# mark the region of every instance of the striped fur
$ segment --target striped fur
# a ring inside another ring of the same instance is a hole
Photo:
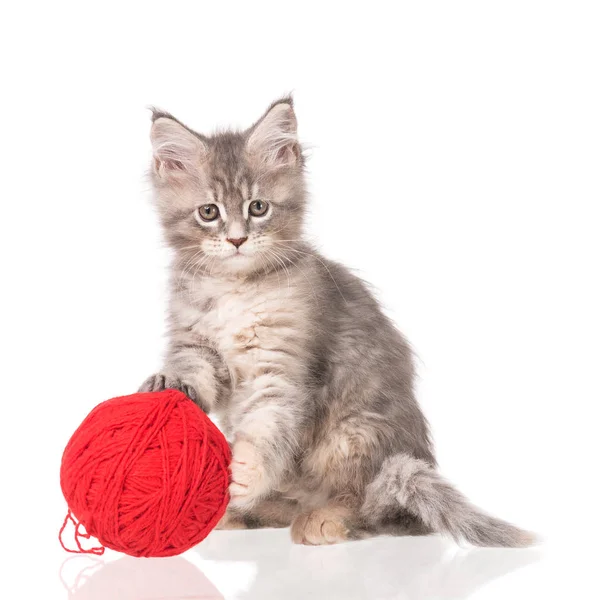
[[[520,546],[531,541],[526,534],[475,509],[436,473],[434,455],[427,424],[414,395],[413,356],[405,339],[383,313],[366,285],[342,266],[324,258],[302,238],[306,205],[304,158],[297,136],[297,124],[291,97],[273,103],[264,116],[245,132],[226,131],[210,136],[198,134],[167,113],[155,111],[152,132],[153,152],[152,174],[156,205],[167,241],[173,250],[169,312],[170,342],[163,369],[143,383],[143,391],[175,386],[194,398],[205,411],[214,412],[233,445],[231,507],[222,527],[292,525],[292,539],[300,543],[331,543],[378,533],[389,528],[419,533],[441,531],[479,545]],[[248,208],[255,199],[267,203],[267,214],[253,217]],[[198,208],[208,203],[218,210],[218,218],[206,222]],[[226,240],[247,238],[238,248]]]

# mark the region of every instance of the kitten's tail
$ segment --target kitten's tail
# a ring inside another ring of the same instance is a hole
[[[397,454],[386,459],[374,480],[367,486],[365,501],[361,510],[363,517],[371,523],[378,522],[394,508],[400,506],[417,517],[432,531],[447,533],[457,540],[465,540],[476,546],[507,547],[525,547],[533,544],[536,540],[534,535],[506,522],[488,515],[469,503],[463,495],[444,479],[426,462],[404,454]]]

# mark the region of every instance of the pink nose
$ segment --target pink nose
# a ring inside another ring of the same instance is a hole
[[[241,237],[243,238],[227,238],[227,241],[233,245],[237,248],[238,248],[249,238],[245,237]]]

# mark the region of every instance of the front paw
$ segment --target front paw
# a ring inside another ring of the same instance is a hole
[[[270,480],[266,471],[263,459],[255,445],[245,440],[241,440],[234,443],[232,462],[230,466],[231,473],[230,498],[230,505],[241,509],[250,507],[260,498],[270,490]]]
[[[138,390],[140,392],[153,392],[162,391],[166,389],[172,389],[179,390],[198,405],[203,410],[207,412],[206,407],[202,401],[196,389],[190,384],[184,381],[180,378],[174,375],[163,373],[156,373],[145,380]]]

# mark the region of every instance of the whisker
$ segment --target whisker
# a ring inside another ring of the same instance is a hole
[[[272,255],[277,262],[281,265],[285,272],[287,277],[287,281],[288,291],[290,291],[290,274],[288,270],[288,269],[284,263],[283,259],[281,259],[277,253],[276,253],[270,248],[269,250]]]
[[[315,291],[315,289],[311,280],[304,270],[298,263],[294,261],[289,257],[283,254],[284,258],[292,265],[299,270],[304,279],[306,280],[309,285],[311,291],[311,295],[317,306],[319,306],[319,300],[318,296]]]
[[[289,251],[298,253],[302,255],[306,255],[316,259],[326,270],[333,282],[340,295],[345,303],[348,304],[347,300],[342,293],[336,281],[328,267],[316,254],[297,249],[290,246],[284,244],[280,244],[284,247]]]
[[[279,296],[281,284],[278,270],[276,267],[275,263],[273,263],[269,260],[268,256],[269,252],[268,253],[267,251],[263,253],[264,258],[267,260],[268,264],[272,267],[272,271],[276,273],[277,278],[278,282],[278,294]]]

